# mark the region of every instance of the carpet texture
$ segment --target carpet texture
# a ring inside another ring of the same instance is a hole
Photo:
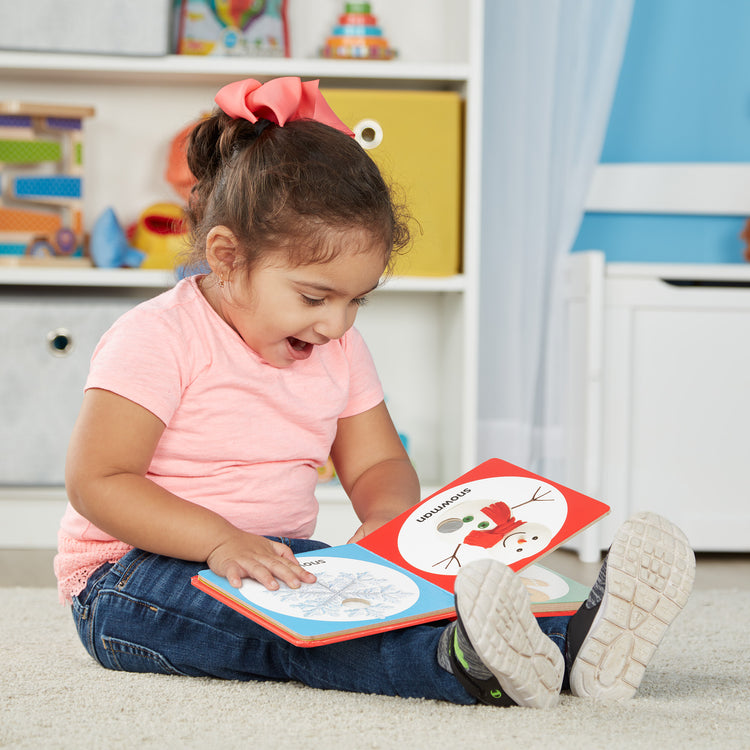
[[[78,641],[69,611],[59,605],[52,589],[0,588],[0,685],[0,747],[19,748],[282,748],[343,749],[398,748],[439,750],[461,748],[649,748],[718,748],[729,750],[750,748],[750,664],[746,623],[750,620],[750,591],[696,591],[667,634],[634,699],[624,704],[600,705],[563,694],[559,706],[547,711],[514,708],[462,707],[431,701],[391,698],[315,690],[297,684],[224,682],[210,679],[121,673],[104,670],[90,659]]]

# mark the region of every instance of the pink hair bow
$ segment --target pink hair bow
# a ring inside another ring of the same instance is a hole
[[[280,77],[263,84],[253,79],[248,79],[229,84],[220,89],[215,98],[215,102],[226,114],[235,119],[242,118],[254,123],[261,119],[266,119],[281,126],[290,121],[308,119],[325,124],[353,137],[354,133],[337,117],[318,89],[318,80],[303,82],[297,77]]]

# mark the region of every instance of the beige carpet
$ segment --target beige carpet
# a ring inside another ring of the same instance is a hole
[[[210,679],[116,673],[99,668],[78,643],[68,610],[58,605],[52,589],[0,588],[0,686],[0,747],[19,748],[298,748],[313,749],[428,748],[432,750],[463,748],[629,748],[721,748],[727,750],[750,748],[750,667],[749,648],[750,591],[697,591],[664,640],[634,700],[606,707],[564,695],[558,707],[549,711],[454,706],[442,703],[320,691],[293,684],[224,682]]]

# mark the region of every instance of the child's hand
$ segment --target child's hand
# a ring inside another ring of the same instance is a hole
[[[359,541],[367,535],[391,520],[395,517],[392,513],[383,515],[368,519],[366,522],[362,523],[355,533],[347,543],[355,543]]]
[[[230,584],[236,588],[241,586],[243,577],[248,577],[257,581],[270,590],[278,590],[280,580],[291,588],[298,588],[303,583],[313,583],[317,579],[314,575],[300,566],[289,547],[257,535],[250,534],[239,531],[219,544],[209,555],[207,561],[209,568],[218,575],[226,577]]]
[[[365,525],[363,523],[357,530],[353,536],[348,540],[347,544],[352,544],[356,543],[365,537],[369,532],[365,529]]]

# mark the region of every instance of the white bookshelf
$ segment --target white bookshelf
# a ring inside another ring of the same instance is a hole
[[[223,84],[249,76],[261,80],[287,75],[321,79],[321,86],[458,92],[465,100],[462,273],[444,278],[398,277],[389,279],[359,314],[357,323],[374,354],[396,426],[409,437],[410,450],[426,495],[473,465],[476,457],[479,238],[483,1],[417,0],[406,4],[393,0],[379,0],[374,9],[399,58],[393,61],[341,61],[314,57],[342,6],[337,0],[291,0],[289,10],[293,57],[256,59],[182,56],[138,57],[0,51],[0,95],[3,99],[91,105],[97,114],[86,123],[85,217],[88,227],[105,208],[112,206],[123,224],[130,224],[151,203],[175,199],[163,176],[169,141],[182,127],[210,107],[216,90]],[[100,306],[109,297],[126,306],[169,287],[175,279],[169,271],[0,267],[0,315],[6,303],[13,315],[54,305],[57,298],[86,307],[88,299]],[[5,480],[0,460],[0,547],[50,547],[65,497],[61,482],[24,483]],[[335,486],[320,488],[321,522],[316,536],[338,543],[350,528],[346,500]],[[33,444],[35,433],[47,427],[38,419],[18,439]],[[12,367],[13,352],[7,352],[3,368]]]
[[[77,267],[67,268],[57,266],[53,267],[13,266],[4,266],[0,265],[0,285],[6,286],[103,287],[143,288],[166,289],[176,282],[173,271],[144,269],[116,269]],[[461,274],[451,276],[435,277],[401,276],[384,279],[378,291],[393,292],[446,292],[463,293],[466,288],[466,277]]]
[[[140,85],[147,76],[151,83],[213,82],[236,78],[246,72],[260,81],[280,76],[296,76],[329,80],[376,81],[391,81],[397,83],[420,83],[427,86],[444,82],[463,83],[470,76],[468,63],[430,63],[391,61],[352,61],[325,59],[272,58],[242,59],[230,57],[206,57],[187,55],[169,55],[162,57],[144,57],[49,53],[7,52],[0,52],[0,64],[5,71],[14,71],[18,79],[92,83],[101,82],[128,82]]]

